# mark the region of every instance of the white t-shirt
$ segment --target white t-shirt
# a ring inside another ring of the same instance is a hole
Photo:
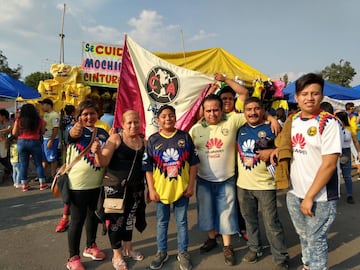
[[[322,155],[338,153],[342,153],[343,132],[340,122],[332,115],[323,111],[319,115],[310,119],[302,119],[299,112],[293,116],[291,134],[293,154],[293,158],[291,162],[290,175],[291,183],[292,187],[291,192],[296,196],[303,199],[312,184],[322,162]],[[329,181],[315,197],[314,201],[326,201],[338,199],[340,192],[340,168],[338,163],[337,168]]]

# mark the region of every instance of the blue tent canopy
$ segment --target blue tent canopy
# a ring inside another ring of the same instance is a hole
[[[360,84],[358,85],[353,87],[353,89],[360,92]]]
[[[0,97],[11,98],[16,98],[20,97],[25,100],[27,100],[36,99],[41,97],[41,94],[36,90],[28,86],[22,82],[12,77],[5,73],[0,73]]]
[[[360,89],[350,88],[345,87],[328,82],[325,82],[324,87],[324,96],[326,96],[333,99],[340,100],[356,100],[360,99]],[[295,96],[295,82],[291,82],[293,83],[288,84],[283,91],[286,99],[288,99],[289,104],[290,103],[296,103],[294,96]]]

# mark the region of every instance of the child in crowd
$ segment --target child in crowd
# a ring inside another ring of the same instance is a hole
[[[11,136],[10,134],[9,138],[10,146],[10,160],[12,167],[12,176],[15,188],[20,188],[22,187],[21,183],[20,174],[20,169],[19,154],[17,148],[17,140],[15,136]]]
[[[146,150],[143,161],[143,168],[146,172],[146,178],[148,185],[150,200],[156,202],[157,228],[157,247],[158,251],[154,259],[150,265],[150,269],[160,269],[164,262],[168,261],[167,246],[168,224],[169,224],[171,204],[173,204],[174,213],[178,236],[178,252],[177,259],[179,262],[181,270],[188,270],[192,268],[190,257],[188,251],[188,229],[187,214],[189,199],[194,194],[194,188],[197,165],[199,161],[192,139],[188,133],[175,128],[176,119],[175,110],[172,106],[164,105],[158,110],[157,120],[160,127],[160,131],[150,136],[148,141]]]

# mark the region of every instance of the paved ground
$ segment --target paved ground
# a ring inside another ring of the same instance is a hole
[[[37,183],[31,183],[35,188],[25,193],[20,190],[15,190],[10,183],[1,183],[0,188],[0,238],[1,242],[0,255],[0,270],[44,269],[51,270],[66,269],[65,264],[68,255],[67,248],[67,233],[55,233],[54,229],[61,215],[62,205],[59,199],[54,198],[49,190],[41,191],[37,190]],[[359,227],[360,221],[359,209],[360,201],[360,181],[354,181],[354,197],[357,203],[353,205],[346,204],[344,196],[339,202],[337,218],[331,229],[329,237],[329,269],[360,269],[360,231]],[[266,238],[263,235],[264,247],[264,256],[258,263],[254,264],[241,263],[241,259],[246,252],[246,242],[235,235],[233,243],[235,249],[237,260],[236,266],[230,267],[224,265],[223,258],[220,247],[205,255],[199,255],[199,247],[207,235],[196,229],[196,201],[192,199],[189,212],[190,236],[190,252],[195,269],[272,269],[271,256]],[[148,226],[144,234],[134,233],[134,246],[146,256],[143,262],[129,262],[129,269],[147,269],[156,251],[155,224],[154,204],[149,204],[147,208],[147,218]],[[278,203],[281,220],[285,229],[288,250],[291,258],[290,269],[300,269],[300,247],[284,203],[284,192],[279,192]],[[104,262],[94,262],[87,258],[83,259],[84,264],[88,270],[98,270],[113,269],[111,262],[111,252],[107,236],[102,236],[99,227],[98,245],[103,248],[108,257]],[[176,254],[176,237],[175,226],[172,218],[169,230],[169,248],[170,260],[163,266],[164,270],[177,269]],[[85,238],[83,236],[80,248],[84,248]]]

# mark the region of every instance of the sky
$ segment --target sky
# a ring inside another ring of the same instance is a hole
[[[10,69],[22,65],[22,79],[35,71],[49,72],[51,64],[60,62],[60,36],[65,3],[64,28],[64,63],[72,65],[81,65],[83,40],[110,44],[123,45],[124,33],[128,34],[132,39],[144,48],[153,52],[177,52],[199,50],[216,47],[221,47],[240,59],[273,79],[281,78],[286,72],[291,82],[307,72],[319,72],[333,63],[339,64],[341,60],[348,61],[357,73],[351,85],[355,86],[360,84],[360,22],[359,18],[360,0],[304,0],[300,1],[278,0],[224,0],[220,1],[206,0],[70,0],[63,2],[52,0],[0,0],[0,50],[7,57]]]

